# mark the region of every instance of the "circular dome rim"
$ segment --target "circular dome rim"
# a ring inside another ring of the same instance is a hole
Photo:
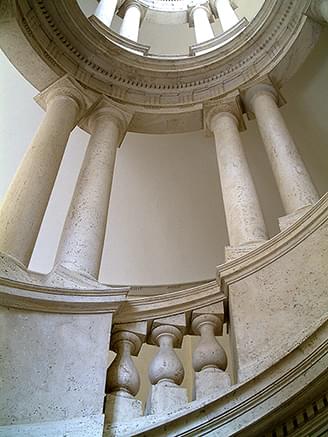
[[[113,63],[118,61],[111,72],[96,63],[103,53],[100,47],[97,48],[97,55],[92,58],[80,54],[73,41],[64,37],[58,39],[58,25],[63,24],[58,9],[69,19],[77,18],[76,11],[80,11],[77,22],[73,28],[73,32],[82,21],[87,27],[87,33],[99,36],[90,22],[81,12],[76,2],[72,2],[70,8],[64,0],[57,0],[55,4],[46,0],[41,1],[31,0],[34,11],[17,17],[22,29],[42,59],[59,75],[70,74],[84,86],[120,102],[138,108],[142,111],[155,112],[165,108],[169,111],[188,112],[198,110],[204,102],[211,100],[243,86],[261,75],[267,75],[279,64],[303,28],[306,20],[303,15],[309,4],[309,0],[293,0],[266,0],[265,4],[271,7],[275,15],[266,20],[261,29],[254,33],[233,52],[229,54],[229,64],[225,72],[221,75],[218,69],[224,60],[224,56],[220,59],[211,59],[212,54],[198,56],[196,64],[194,59],[185,59],[180,61],[143,58],[141,64],[139,56],[120,50],[106,41],[107,45],[103,50],[111,50]],[[289,34],[283,33],[283,44],[277,44],[275,39],[273,46],[275,54],[274,58],[265,44],[273,40],[265,35],[269,28],[271,35],[276,32],[277,22],[290,30]],[[57,37],[51,41],[56,47],[51,52],[43,46],[40,53],[40,45],[44,44],[37,35],[40,28],[44,32],[55,32]],[[45,15],[52,17],[51,12],[57,11],[57,23],[46,23],[42,20]],[[65,45],[65,64],[58,61],[58,52],[62,51],[60,46]],[[267,56],[264,62],[259,62],[263,53]],[[214,86],[210,87],[213,83],[213,71],[217,73],[214,79]],[[245,50],[247,55],[250,63],[245,62]],[[142,82],[146,76],[149,81],[147,84]],[[280,83],[284,80],[280,73]],[[208,77],[204,77],[204,68]],[[34,25],[39,19],[39,26]],[[296,37],[291,40],[292,33]]]

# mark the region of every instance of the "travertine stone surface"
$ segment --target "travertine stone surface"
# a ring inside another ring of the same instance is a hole
[[[232,27],[237,24],[239,20],[237,15],[233,9],[232,4],[231,6],[230,0],[214,0],[215,8],[219,17],[222,28],[224,32],[228,30]]]
[[[238,120],[234,114],[230,112],[221,112],[219,109],[207,114],[208,126],[214,132],[219,172],[230,244],[232,246],[238,246],[258,241],[262,241],[267,239],[266,229],[261,209],[254,184],[249,169],[238,129]]]
[[[200,399],[215,395],[219,396],[226,392],[231,386],[231,381],[230,376],[226,372],[221,370],[217,368],[206,368],[198,372],[195,372],[194,389],[194,399]]]
[[[25,266],[13,258],[0,252],[0,277],[6,279],[22,282],[39,286],[62,288],[62,289],[67,288],[73,290],[91,289],[95,290],[104,289],[108,290],[109,286],[101,283],[92,278],[67,269],[63,267],[59,266],[48,274],[42,274],[25,269]]]
[[[192,322],[192,329],[195,334],[200,335],[199,342],[193,352],[192,359],[193,368],[195,372],[194,387],[194,391],[193,395],[194,399],[200,399],[205,396],[209,396],[215,393],[220,394],[230,383],[230,377],[225,372],[227,365],[227,357],[225,351],[215,337],[215,335],[222,334],[222,318],[214,313],[205,313],[195,317]]]
[[[306,206],[315,204],[319,199],[318,194],[305,167],[304,163],[290,134],[277,105],[277,92],[273,86],[266,84],[259,84],[252,87],[246,92],[245,99],[246,105],[255,114],[266,151],[270,161],[283,204],[287,214],[294,212]]]
[[[101,0],[99,3],[95,12],[95,16],[100,20],[107,26],[110,27],[111,23],[117,7],[117,0]]]
[[[312,0],[310,8],[308,13],[310,17],[311,17],[322,22],[328,23],[328,1],[326,0]]]
[[[0,250],[12,256],[27,266],[31,257],[34,246],[64,152],[71,131],[76,124],[83,105],[83,95],[72,85],[63,84],[59,81],[55,85],[50,87],[46,94],[46,104],[47,108],[45,116],[22,161],[1,205],[0,216]]]
[[[112,314],[81,315],[41,313],[17,310],[0,307],[0,356],[6,358],[0,361],[1,386],[0,407],[0,425],[23,424],[64,420],[102,414],[105,391],[105,381],[108,362],[108,353]]]
[[[313,392],[322,393],[322,387],[327,384],[327,379],[324,375],[327,369],[327,328],[327,322],[312,335],[302,344],[297,343],[293,351],[272,367],[250,382],[235,385],[219,396],[214,396],[190,403],[185,408],[174,413],[151,416],[111,427],[105,427],[104,437],[129,437],[136,434],[152,437],[158,435],[181,435],[185,434],[212,435],[223,437],[231,436],[240,433],[251,437],[265,434],[267,430],[275,429],[278,420],[282,418],[286,427],[285,421],[288,414],[288,428],[293,429],[292,423],[296,413],[305,412],[313,418],[317,417],[311,405],[314,398]],[[279,430],[283,436],[282,425]],[[280,406],[284,405],[283,412]],[[308,390],[304,391],[305,386]]]
[[[214,38],[214,33],[212,28],[210,22],[209,18],[211,14],[208,5],[195,5],[191,10],[189,14],[189,18],[190,24],[194,26],[195,34],[196,41],[198,44]]]
[[[175,384],[171,383],[167,381],[152,386],[146,408],[146,412],[148,415],[161,414],[167,413],[174,412],[184,407],[188,402],[187,389],[180,387]]]
[[[179,315],[154,320],[151,335],[150,342],[159,346],[159,350],[150,364],[149,369],[149,378],[152,385],[146,407],[146,414],[157,414],[162,411],[169,412],[181,407],[188,401],[187,396],[187,390],[178,386],[182,383],[185,374],[183,365],[179,358],[174,350],[175,347],[181,347],[183,336],[182,334],[186,327],[186,314],[177,314]]]
[[[245,381],[274,364],[307,338],[327,320],[328,297],[326,284],[328,283],[328,248],[327,244],[328,224],[325,220],[318,229],[318,223],[311,224],[309,217],[303,226],[308,222],[308,229],[317,229],[313,232],[309,233],[305,239],[300,238],[301,244],[290,242],[285,251],[280,240],[276,237],[276,247],[271,245],[272,254],[261,267],[253,267],[253,271],[240,275],[239,279],[233,279],[229,287],[230,331],[234,347],[234,358],[237,371],[238,381]],[[233,268],[238,271],[237,267]]]
[[[285,216],[279,217],[278,222],[279,220],[279,227],[282,232],[284,230],[293,224],[308,211],[311,209],[311,205],[308,205],[296,211]]]
[[[141,401],[136,399],[132,396],[127,393],[121,392],[117,392],[106,395],[105,412],[106,424],[111,424],[129,422],[129,421],[143,416],[143,406]]]
[[[124,5],[123,9],[124,11],[124,18],[119,31],[120,35],[133,41],[137,42],[138,40],[139,33],[142,16],[142,8],[140,4],[134,0],[128,0]]]
[[[89,122],[92,133],[70,206],[57,252],[56,263],[68,268],[97,278],[99,272],[105,235],[109,203],[117,148],[127,128],[130,116],[104,102],[97,107],[89,117]]]
[[[248,243],[243,245],[237,246],[226,246],[225,249],[225,261],[228,262],[234,259],[238,258],[255,249],[266,242],[268,240],[263,240],[253,243]]]
[[[0,437],[103,437],[104,417],[102,414],[95,416],[83,417],[75,419],[71,419],[54,422],[48,422],[32,424],[26,424],[6,426],[0,426]]]

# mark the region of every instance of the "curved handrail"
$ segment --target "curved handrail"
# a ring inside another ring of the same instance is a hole
[[[261,246],[249,253],[237,259],[218,267],[218,276],[217,281],[210,281],[196,285],[192,282],[191,286],[178,290],[150,296],[139,297],[133,294],[129,295],[131,288],[111,286],[94,282],[94,287],[90,286],[82,289],[29,283],[25,281],[19,281],[6,277],[0,277],[0,304],[6,306],[24,308],[37,311],[56,312],[66,311],[71,312],[77,311],[85,312],[92,311],[92,302],[97,304],[96,312],[106,312],[106,308],[110,308],[111,301],[120,302],[115,318],[116,323],[130,322],[153,319],[180,313],[184,313],[219,302],[224,302],[228,296],[229,284],[258,270],[281,256],[299,244],[320,226],[328,220],[328,192],[307,213],[291,226]],[[77,308],[71,310],[70,305],[74,306],[74,298],[78,303]],[[86,309],[82,307],[86,304]]]
[[[259,270],[271,263],[285,254],[301,243],[323,224],[328,221],[328,192],[322,196],[320,200],[293,224],[269,240],[265,243],[239,258],[218,266],[217,271],[217,279],[220,284],[223,291],[228,294],[229,283],[230,284]]]
[[[204,435],[212,431],[225,436],[231,435],[231,429],[235,432],[247,429],[247,435],[262,435],[264,430],[272,429],[273,423],[277,424],[277,417],[273,417],[272,413],[276,411],[281,415],[281,420],[294,416],[300,403],[304,409],[322,392],[322,388],[327,386],[328,380],[327,368],[328,346],[328,323],[325,323],[302,344],[302,352],[300,353],[296,345],[293,351],[271,367],[256,377],[240,384],[236,384],[219,396],[206,398],[192,402],[185,409],[169,414],[156,417],[157,420],[148,421],[146,416],[143,423],[139,418],[138,431],[132,435],[153,436],[180,435],[187,436]],[[124,432],[120,435],[128,435],[129,430],[124,423]],[[106,431],[110,430],[110,424],[103,434],[107,437]],[[299,404],[292,402],[295,398],[299,400]],[[281,409],[283,403],[285,408]],[[289,416],[285,414],[288,410]]]

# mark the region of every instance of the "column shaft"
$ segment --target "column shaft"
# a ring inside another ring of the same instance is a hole
[[[192,12],[195,30],[196,43],[201,43],[211,39],[214,37],[213,29],[212,28],[208,16],[208,11],[204,7],[200,6],[196,6]]]
[[[0,250],[12,256],[27,266],[30,260],[42,221],[71,130],[75,127],[79,110],[78,103],[72,98],[61,95],[56,95],[48,102],[46,114],[24,157],[8,190],[0,211]]]
[[[85,273],[97,278],[99,273],[106,228],[109,202],[113,176],[116,153],[121,133],[118,121],[112,114],[104,112],[95,117],[92,128],[92,133],[70,206],[57,252],[56,263],[63,265],[69,269]]]
[[[323,19],[328,23],[328,1],[326,0],[321,0],[320,5],[320,12]]]
[[[310,7],[308,12],[310,17],[320,22],[324,21],[328,23],[328,0],[312,0]]]
[[[95,16],[100,20],[107,26],[110,27],[113,18],[116,10],[117,4],[117,0],[101,0],[99,3],[95,12]]]
[[[132,2],[131,4],[127,6],[123,20],[120,30],[120,35],[125,37],[136,42],[138,41],[139,32],[141,19],[141,10],[139,6]]]
[[[215,138],[219,171],[229,238],[231,246],[238,246],[249,243],[266,240],[267,238],[266,230],[262,213],[253,181],[249,169],[238,129],[238,121],[235,116],[227,112],[215,114],[211,122],[211,125]]]
[[[271,86],[256,88],[250,90],[249,104],[255,114],[259,128],[273,171],[278,187],[285,210],[289,214],[318,201],[319,197],[317,192],[306,169],[302,159],[290,134],[278,107],[275,94],[271,90]]]
[[[224,32],[228,30],[239,22],[239,19],[232,7],[230,1],[231,0],[215,0],[215,4],[219,18],[223,31]]]

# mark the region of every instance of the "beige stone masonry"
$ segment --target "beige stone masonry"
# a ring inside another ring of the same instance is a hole
[[[239,131],[244,127],[238,95],[234,95],[224,100],[217,101],[216,105],[205,106],[205,121],[206,125],[214,134],[216,147],[218,164],[228,232],[231,247],[247,246],[256,243],[261,243],[267,239],[266,229],[260,205],[244,151]]]
[[[112,334],[111,347],[117,354],[108,371],[107,375],[105,413],[105,419],[106,423],[111,423],[122,422],[143,416],[143,409],[141,401],[134,399],[140,388],[140,377],[132,359],[131,355],[137,356],[146,337],[147,333],[147,322],[139,322],[136,323],[116,325],[113,330]]]
[[[290,134],[278,107],[278,94],[274,86],[266,83],[262,83],[253,86],[247,90],[244,96],[244,101],[248,110],[252,111],[256,117],[258,125],[268,157],[270,161],[274,175],[286,213],[289,214],[307,206],[315,204],[319,198],[318,194],[305,167],[304,163]]]
[[[27,150],[2,203],[0,213],[0,250],[15,258],[27,267],[30,260],[43,218],[65,149],[70,134],[88,105],[82,88],[72,79],[65,77],[59,80],[44,91],[36,98],[37,102],[46,109],[46,113],[30,145]]]
[[[104,98],[88,116],[86,122],[92,133],[70,206],[57,252],[56,263],[62,265],[67,268],[97,278],[99,272],[105,235],[109,203],[117,149],[125,135],[131,115],[112,105],[108,100]]]

